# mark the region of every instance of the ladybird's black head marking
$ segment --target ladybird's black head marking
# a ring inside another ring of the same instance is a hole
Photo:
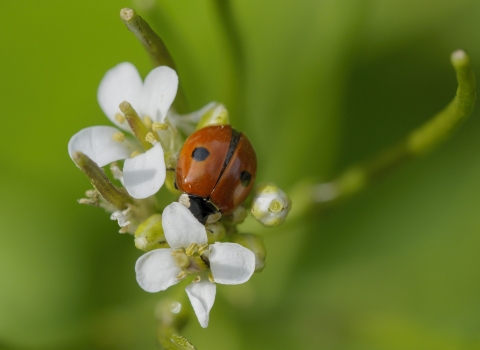
[[[204,198],[189,194],[188,196],[190,201],[190,207],[188,208],[198,221],[205,225],[209,215],[215,214],[218,210],[211,202]]]
[[[244,187],[248,187],[251,181],[252,177],[252,175],[247,171],[242,171],[240,175],[240,179],[241,183]]]
[[[192,153],[192,158],[197,161],[204,161],[210,154],[210,153],[206,148],[202,147],[196,147]]]

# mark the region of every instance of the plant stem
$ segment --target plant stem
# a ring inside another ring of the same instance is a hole
[[[245,56],[241,38],[232,9],[231,1],[227,0],[214,0],[213,3],[218,15],[218,17],[223,28],[222,32],[224,32],[227,37],[228,45],[233,65],[233,70],[234,80],[232,93],[235,98],[235,111],[241,116],[243,112],[244,104],[245,73],[246,73],[245,66]]]
[[[457,50],[451,54],[451,62],[456,72],[458,86],[455,97],[445,108],[424,124],[414,130],[403,140],[393,147],[382,152],[371,160],[349,167],[335,179],[329,182],[316,185],[310,189],[313,202],[331,205],[364,189],[377,178],[394,169],[407,160],[428,153],[451,136],[452,132],[472,113],[476,98],[476,87],[475,78],[471,64],[470,58],[464,50]]]

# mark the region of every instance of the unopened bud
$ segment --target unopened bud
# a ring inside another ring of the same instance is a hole
[[[175,169],[171,169],[167,168],[166,173],[165,186],[169,192],[178,196],[183,193],[176,188],[175,187]]]
[[[266,265],[265,261],[266,257],[266,247],[264,242],[263,237],[257,235],[251,234],[240,233],[232,235],[232,242],[237,243],[250,250],[255,254],[255,272],[261,272]]]
[[[199,121],[196,127],[196,130],[200,129],[207,126],[216,125],[229,125],[229,116],[228,111],[223,104],[218,103],[214,102],[210,104],[204,109],[206,109],[201,116]]]
[[[208,243],[211,244],[221,241],[225,236],[226,232],[226,230],[224,226],[221,222],[216,222],[214,223],[206,224],[205,227],[208,239]]]
[[[267,227],[273,227],[282,224],[285,220],[291,208],[291,202],[287,195],[277,186],[271,183],[260,184],[255,190],[251,210],[254,217]]]
[[[231,214],[224,216],[224,220],[228,221],[228,223],[233,225],[237,225],[243,222],[247,216],[248,214],[247,210],[246,209],[243,205],[239,205]]]
[[[135,246],[139,249],[144,251],[148,251],[159,248],[164,248],[168,247],[164,234],[162,223],[162,219],[161,214],[158,213],[151,216],[146,220],[140,224],[135,232]]]

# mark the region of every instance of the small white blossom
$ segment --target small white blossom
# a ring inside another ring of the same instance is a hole
[[[94,126],[83,129],[71,138],[68,146],[70,157],[78,150],[85,154],[102,167],[112,162],[125,159],[123,171],[125,188],[132,197],[139,199],[148,197],[156,193],[164,183],[166,174],[164,155],[161,145],[157,143],[150,149],[143,153],[140,144],[133,139],[124,137],[123,133],[117,128],[110,126]],[[128,101],[137,112],[140,118],[154,122],[163,123],[176,94],[178,85],[178,77],[175,71],[165,66],[158,67],[152,70],[143,83],[137,70],[131,63],[125,62],[114,67],[106,73],[99,86],[97,97],[100,106],[108,118],[119,128],[128,133],[132,133],[129,125],[120,111],[119,106],[123,101]],[[133,153],[139,153],[136,157],[130,158]]]
[[[278,226],[284,222],[291,208],[291,202],[286,193],[273,183],[263,183],[265,184],[258,185],[254,192],[251,211],[254,217],[265,226],[270,227]]]
[[[255,269],[255,257],[254,253],[238,244],[234,243],[216,243],[208,245],[205,227],[194,217],[188,209],[175,201],[165,208],[162,217],[162,222],[166,240],[171,248],[153,250],[140,257],[137,261],[135,269],[138,283],[146,292],[158,292],[164,290],[177,283],[188,274],[200,272],[201,280],[187,286],[186,291],[200,324],[204,328],[208,326],[209,318],[209,313],[214,303],[217,286],[206,278],[206,266],[195,266],[195,258],[208,262],[213,282],[230,285],[243,283],[249,280]],[[204,248],[195,255],[188,251],[191,246]]]

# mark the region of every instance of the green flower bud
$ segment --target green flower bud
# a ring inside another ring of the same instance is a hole
[[[232,213],[224,217],[224,219],[229,223],[227,224],[237,225],[243,222],[247,216],[248,214],[246,208],[242,205],[241,205],[235,209]]]
[[[167,169],[166,173],[165,186],[169,192],[173,194],[178,196],[182,194],[182,192],[175,188],[175,170],[169,169]]]
[[[205,225],[205,227],[207,234],[208,240],[208,244],[213,244],[213,243],[221,241],[225,236],[226,232],[226,230],[224,226],[221,222],[213,222],[215,223],[210,223]]]
[[[239,233],[232,236],[232,242],[237,243],[250,250],[255,254],[255,272],[261,272],[265,268],[266,264],[265,259],[266,261],[266,248],[263,237],[252,234]]]
[[[207,126],[214,125],[229,125],[229,118],[228,111],[223,104],[216,103],[212,103],[212,107],[205,112],[201,117],[196,127],[196,130],[200,129]]]
[[[267,227],[274,227],[282,224],[285,220],[291,208],[291,202],[288,196],[278,187],[272,183],[265,183],[257,186],[254,192],[251,211],[254,217]]]
[[[140,224],[135,232],[135,246],[139,249],[145,251],[150,251],[154,249],[163,248],[169,247],[166,241],[163,230],[162,223],[162,215],[157,213],[151,216],[146,220]]]

